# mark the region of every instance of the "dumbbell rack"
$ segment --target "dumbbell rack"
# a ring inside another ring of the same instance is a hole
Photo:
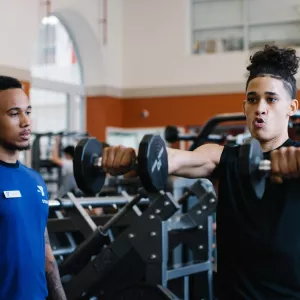
[[[68,198],[59,199],[53,199],[49,200],[49,218],[47,223],[47,227],[54,256],[61,259],[66,256],[72,253],[75,249],[74,245],[75,241],[72,237],[72,233],[80,232],[85,238],[89,237],[94,231],[94,226],[89,225],[94,223],[97,226],[104,226],[115,214],[107,214],[99,216],[90,216],[81,210],[77,209],[78,205],[85,209],[91,209],[101,207],[113,207],[113,209],[118,211],[120,207],[125,205],[135,197],[129,194],[127,197],[121,196],[114,196],[83,198],[75,198],[72,193],[67,193]],[[115,236],[129,226],[130,221],[135,214],[135,211],[130,211],[114,225],[114,229],[109,234],[106,239],[108,244],[109,243],[114,240]],[[63,239],[63,246],[57,239],[51,240],[58,234],[62,234],[67,235]],[[142,208],[149,204],[149,199],[141,199],[138,206]],[[62,209],[65,213],[64,214],[60,213]],[[76,208],[75,202],[77,202],[77,206]]]
[[[148,286],[156,287],[157,299],[179,299],[167,287],[177,286],[176,279],[183,279],[183,288],[179,291],[181,299],[190,299],[189,290],[189,279],[192,274],[207,272],[207,288],[203,287],[204,293],[203,298],[212,299],[212,285],[211,280],[212,272],[211,255],[212,233],[212,220],[205,212],[200,216],[199,209],[203,202],[197,205],[187,214],[170,219],[179,209],[178,204],[167,194],[149,195],[150,203],[148,209],[140,216],[132,217],[128,228],[113,241],[109,246],[98,249],[98,253],[93,260],[86,264],[82,264],[81,268],[72,269],[74,262],[69,266],[64,265],[62,275],[66,274],[67,268],[72,277],[65,287],[68,299],[88,299],[92,296],[101,294],[101,299],[118,299],[113,296],[118,286],[119,291],[131,285],[135,285],[141,281]],[[196,262],[189,265],[172,265],[169,252],[183,241],[189,244],[195,255]],[[78,259],[82,261],[82,257],[79,252]],[[208,242],[199,244],[199,240]],[[83,253],[84,258],[86,262],[86,253]]]

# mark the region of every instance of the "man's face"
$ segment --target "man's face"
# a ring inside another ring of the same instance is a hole
[[[250,81],[246,93],[247,99],[244,102],[244,110],[246,117],[248,127],[253,138],[255,138],[261,142],[267,142],[281,137],[286,135],[289,118],[292,115],[298,110],[298,101],[294,99],[292,100],[282,81],[279,79],[268,77],[257,77]]]
[[[0,94],[0,145],[6,149],[14,151],[19,150],[26,150],[30,148],[30,144],[31,122],[30,118],[31,108],[28,98],[22,89],[8,89],[10,90],[1,91]]]

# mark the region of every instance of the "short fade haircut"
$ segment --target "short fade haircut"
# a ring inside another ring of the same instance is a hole
[[[71,145],[68,146],[63,149],[63,153],[68,154],[73,158],[74,157],[74,153],[75,147]]]
[[[2,91],[10,89],[22,89],[22,83],[17,79],[13,77],[7,76],[1,76],[0,74],[0,91]]]
[[[299,58],[296,54],[296,50],[289,48],[280,48],[275,45],[267,45],[261,50],[256,52],[250,59],[251,64],[247,68],[249,73],[246,85],[246,89],[247,89],[249,82],[253,79],[257,77],[265,77],[267,76],[278,79],[282,81],[285,88],[288,92],[291,98],[295,100],[297,93],[297,89],[296,80],[294,76],[297,73],[299,65]]]

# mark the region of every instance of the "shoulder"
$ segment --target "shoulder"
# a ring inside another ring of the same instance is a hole
[[[63,164],[70,165],[74,164],[73,163],[73,160],[69,159],[62,159]]]
[[[62,163],[62,167],[66,167],[73,166],[73,161],[71,160],[67,160],[69,159],[62,158],[61,161]]]
[[[20,162],[19,168],[20,166],[20,170],[21,170],[28,176],[29,176],[38,183],[45,186],[46,185],[44,180],[40,174],[36,171],[32,169],[21,163]]]
[[[217,178],[225,174],[224,172],[234,169],[238,160],[240,147],[239,145],[234,145],[236,146],[230,145],[224,145],[221,154],[219,163],[215,171],[213,176]]]
[[[67,159],[63,160],[62,165],[63,172],[72,173],[73,171],[73,161],[71,160],[65,160]]]
[[[221,157],[221,161],[223,160],[227,161],[229,159],[233,159],[237,157],[239,153],[241,145],[224,145]]]

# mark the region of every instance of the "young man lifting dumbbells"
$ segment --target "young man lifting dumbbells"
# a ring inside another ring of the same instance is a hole
[[[253,300],[300,299],[300,181],[300,143],[289,139],[288,132],[289,117],[296,113],[298,108],[296,81],[294,76],[298,71],[299,60],[294,49],[281,49],[275,46],[267,46],[250,57],[251,64],[247,67],[249,74],[246,84],[246,99],[243,104],[247,122],[252,137],[259,141],[264,158],[271,161],[270,177],[266,181],[263,198],[259,198],[245,187],[253,183],[241,181],[239,166],[240,146],[234,147],[206,144],[193,151],[187,151],[168,149],[169,174],[190,178],[209,177],[217,173],[219,181],[218,191],[217,224],[218,267],[217,276],[218,300],[249,299]],[[134,149],[122,147],[110,147],[105,149],[102,160],[102,167],[112,175],[124,174],[128,172],[130,166],[136,155]]]

